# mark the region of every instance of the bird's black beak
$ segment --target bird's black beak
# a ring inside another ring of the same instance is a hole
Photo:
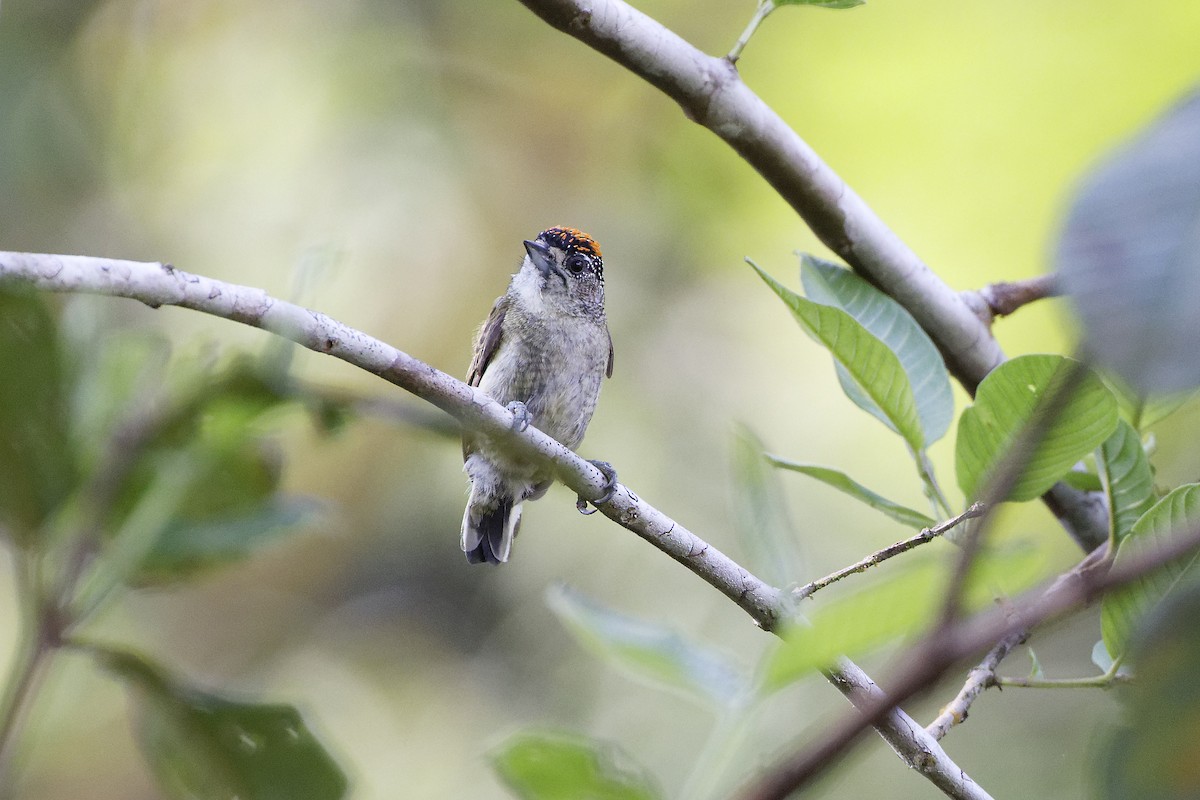
[[[555,266],[553,257],[548,246],[540,241],[525,240],[524,243],[525,248],[532,262],[544,275],[548,275],[555,271]]]
[[[534,265],[544,276],[557,275],[566,283],[566,277],[562,270],[555,263],[553,255],[547,245],[539,240],[525,240],[524,245],[530,259]]]

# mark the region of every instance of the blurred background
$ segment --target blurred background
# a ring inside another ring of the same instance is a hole
[[[745,255],[798,288],[796,250],[826,253],[791,210],[735,155],[646,84],[544,23],[514,0],[456,3],[436,1],[6,0],[0,10],[0,249],[156,260],[300,301],[457,376],[466,373],[473,332],[522,259],[521,241],[556,223],[586,229],[603,246],[616,365],[580,453],[613,462],[627,486],[737,559],[750,559],[734,530],[730,456],[738,423],[748,425],[774,454],[839,467],[885,496],[925,509],[901,441],[842,397],[830,362],[742,261]],[[132,642],[203,686],[298,704],[353,778],[355,798],[506,798],[486,757],[511,732],[534,723],[617,743],[651,771],[669,795],[680,791],[714,719],[684,699],[634,682],[579,646],[545,605],[546,588],[564,583],[623,613],[670,626],[753,668],[772,643],[732,604],[654,549],[600,517],[580,518],[562,486],[528,509],[512,563],[498,569],[468,566],[457,543],[466,486],[457,439],[420,426],[366,416],[329,438],[298,413],[278,418],[287,490],[325,500],[322,521],[245,561],[176,588],[132,593],[98,620],[94,634]],[[764,23],[738,63],[743,76],[949,284],[960,290],[1043,273],[1068,196],[1081,173],[1200,79],[1200,5],[1170,1],[877,2],[846,12],[783,8]],[[946,741],[948,752],[982,785],[1000,796],[1085,797],[1090,747],[1120,713],[1110,693],[988,693]],[[22,749],[17,797],[33,799],[157,797],[132,739],[121,688],[70,654],[51,674]],[[906,535],[896,524],[800,476],[782,475],[806,582]],[[112,334],[167,333],[178,348],[262,349],[267,335],[181,309],[150,310],[128,300],[56,299],[66,314],[95,315]],[[784,692],[756,723],[724,784],[846,710],[835,689],[816,678]],[[636,5],[712,55],[727,52],[754,11],[751,0],[643,0]],[[935,793],[874,737],[810,796],[924,798]],[[1059,302],[1042,302],[995,326],[1007,353],[1070,352],[1076,329]],[[1033,640],[1048,676],[1088,675],[1097,619],[1086,613]],[[1002,535],[1035,544],[1050,575],[1081,555],[1040,504],[1005,513]],[[320,384],[422,408],[382,382],[332,359],[300,352],[294,370]],[[1163,424],[1157,463],[1163,484],[1200,475],[1200,453],[1180,435],[1200,422],[1195,404]],[[8,563],[0,573],[0,659],[16,637]],[[952,434],[931,452],[944,486],[954,495]],[[957,689],[953,679],[909,711],[925,723]],[[1025,674],[1029,658],[1014,653],[1007,672]],[[863,661],[881,671],[886,652]]]

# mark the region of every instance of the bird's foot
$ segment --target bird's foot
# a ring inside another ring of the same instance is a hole
[[[522,432],[528,428],[532,421],[532,416],[523,402],[519,401],[513,401],[507,404],[506,408],[514,417],[512,425],[513,429],[518,432]]]
[[[604,493],[600,498],[590,502],[593,508],[588,508],[589,501],[580,494],[577,498],[576,508],[582,515],[589,515],[595,513],[599,506],[607,503],[612,500],[618,485],[616,470],[608,462],[597,460],[589,460],[606,478]]]

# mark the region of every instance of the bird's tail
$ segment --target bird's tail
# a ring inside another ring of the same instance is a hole
[[[470,563],[504,563],[509,559],[512,543],[519,527],[521,515],[521,503],[514,503],[512,497],[499,497],[491,507],[476,511],[474,491],[464,514],[461,532],[461,545]]]

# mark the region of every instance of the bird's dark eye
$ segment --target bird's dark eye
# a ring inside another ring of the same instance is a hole
[[[566,268],[575,274],[580,274],[586,269],[589,263],[587,257],[579,254],[572,254],[566,259],[565,264]]]

